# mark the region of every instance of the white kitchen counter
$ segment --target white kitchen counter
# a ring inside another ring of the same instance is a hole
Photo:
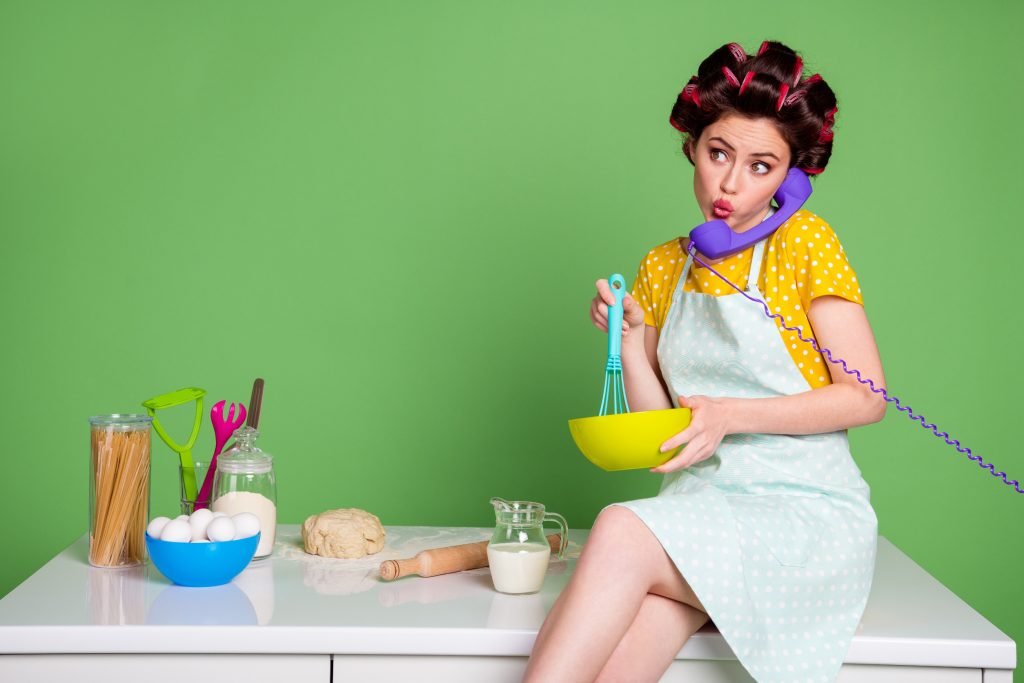
[[[298,525],[280,526],[273,556],[253,564],[228,585],[211,588],[188,588],[172,585],[151,565],[124,570],[96,569],[86,563],[87,541],[84,535],[0,601],[0,680],[51,680],[69,671],[88,681],[93,667],[111,681],[134,678],[144,669],[147,680],[181,680],[184,654],[209,673],[222,666],[236,675],[248,666],[256,668],[247,680],[273,680],[287,670],[290,681],[397,680],[411,673],[419,680],[518,680],[545,614],[568,581],[587,531],[573,530],[567,560],[552,560],[542,591],[535,595],[509,596],[493,591],[488,568],[430,578],[410,577],[386,584],[375,576],[381,560],[411,557],[421,549],[489,539],[491,528],[387,527],[387,545],[380,554],[361,560],[334,560],[307,555],[302,551]],[[975,681],[1009,683],[1016,662],[1015,643],[915,564],[884,538],[879,539],[877,570],[866,612],[847,656],[840,681]],[[750,681],[713,625],[709,624],[687,642],[666,680]]]

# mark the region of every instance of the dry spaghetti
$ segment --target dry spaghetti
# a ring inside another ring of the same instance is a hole
[[[137,415],[112,415],[91,418],[90,525],[89,561],[93,566],[107,567],[129,566],[141,563],[145,557],[145,532],[148,508],[150,457],[150,417]]]

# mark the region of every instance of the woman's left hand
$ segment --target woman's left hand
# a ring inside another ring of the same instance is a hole
[[[660,466],[649,470],[656,473],[666,473],[691,466],[712,456],[727,433],[731,415],[731,408],[728,400],[697,395],[689,397],[678,396],[680,407],[692,409],[690,426],[663,443],[660,449],[663,453],[669,451],[684,443],[687,444],[678,455]]]

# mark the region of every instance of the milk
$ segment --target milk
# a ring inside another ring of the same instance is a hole
[[[491,575],[496,590],[503,593],[519,594],[537,592],[541,588],[547,568],[551,551],[550,545],[530,544],[511,542],[487,545],[487,552]]]

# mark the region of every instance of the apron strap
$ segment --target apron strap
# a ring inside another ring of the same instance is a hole
[[[764,252],[764,246],[768,239],[769,236],[756,243],[753,250],[749,272],[746,285],[747,292],[753,291],[757,291],[757,283],[760,273],[761,265]]]
[[[747,281],[747,291],[753,291],[758,292],[757,287],[757,282],[759,278],[761,266],[764,254],[764,245],[772,236],[774,232],[755,244],[752,256],[752,260]],[[769,205],[769,209],[765,217],[762,222],[772,216],[776,211],[775,207]]]
[[[681,290],[682,284],[686,281],[688,274],[693,262],[693,256],[688,250],[685,252],[687,256],[682,272],[678,281],[678,285],[677,289]]]

